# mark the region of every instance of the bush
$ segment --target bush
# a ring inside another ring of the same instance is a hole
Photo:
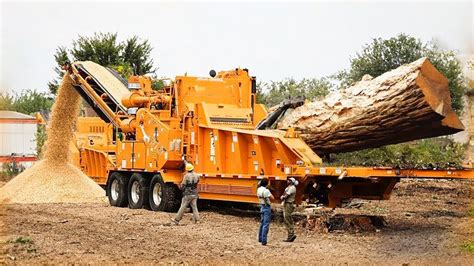
[[[336,154],[332,154],[327,163],[331,165],[362,166],[385,166],[405,168],[438,168],[461,167],[462,161],[466,146],[455,142],[448,138],[444,137],[439,138],[425,139],[399,144],[389,145],[378,148],[364,150],[346,153]]]
[[[2,168],[3,170],[4,171],[0,172],[0,179],[4,181],[8,181],[9,180],[20,173],[25,170],[24,166],[14,161],[12,162],[6,162],[2,164]]]
[[[470,240],[466,241],[462,246],[462,250],[463,249],[468,252],[474,252],[474,240]]]
[[[362,51],[356,54],[354,58],[351,58],[351,66],[349,70],[345,70],[337,73],[333,76],[340,81],[342,87],[346,87],[353,83],[358,81],[366,74],[376,77],[401,65],[410,63],[422,57],[427,57],[431,62],[449,81],[449,89],[451,94],[453,110],[460,114],[463,108],[463,104],[462,97],[467,89],[463,73],[462,66],[457,59],[458,53],[452,50],[443,50],[434,42],[423,43],[421,40],[403,33],[394,37],[386,39],[378,38],[374,39],[363,47]]]
[[[43,156],[43,147],[45,143],[47,138],[47,134],[46,127],[45,125],[38,125],[37,130],[36,134],[35,132],[36,148],[36,155],[38,159],[41,159]]]
[[[281,81],[271,81],[267,83],[259,83],[257,87],[257,102],[265,104],[268,108],[279,104],[285,100],[285,99],[303,96],[307,99],[311,101],[324,97],[330,92],[332,85],[330,81],[326,78],[318,79],[308,79],[296,80],[292,78],[288,78]]]

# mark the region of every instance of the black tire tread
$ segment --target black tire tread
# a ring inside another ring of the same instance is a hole
[[[117,172],[112,172],[109,177],[107,185],[107,191],[109,202],[111,206],[120,207],[126,207],[128,204],[128,195],[127,191],[128,185],[128,176],[124,175],[123,173]],[[112,203],[110,193],[110,186],[111,186],[114,179],[120,180],[119,181],[120,186],[121,184],[121,189],[119,190],[123,191],[120,193],[116,203],[114,204]]]
[[[178,210],[179,206],[180,206],[181,192],[175,184],[171,183],[164,183],[163,179],[162,179],[161,175],[157,174],[152,179],[149,186],[149,200],[150,208],[157,211],[173,212]],[[152,203],[152,186],[156,183],[160,183],[162,190],[162,200],[160,206],[154,206],[151,208]]]
[[[150,180],[143,175],[139,173],[133,173],[128,183],[127,190],[127,194],[130,198],[130,191],[133,180],[137,178],[141,188],[141,192],[142,196],[140,197],[141,201],[141,204],[140,202],[135,205],[132,204],[131,200],[128,201],[129,205],[129,208],[133,209],[137,209],[146,208],[149,203],[148,198]]]
[[[180,206],[181,192],[177,186],[175,184],[171,183],[166,183],[164,192],[166,193],[166,198],[165,196],[166,202],[166,206],[165,211],[172,212],[174,212],[178,210]]]

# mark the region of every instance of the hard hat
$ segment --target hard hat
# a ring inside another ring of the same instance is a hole
[[[300,183],[294,178],[292,177],[288,179],[290,182],[296,186]]]
[[[185,168],[186,171],[192,171],[194,168],[194,166],[190,163],[186,163]]]

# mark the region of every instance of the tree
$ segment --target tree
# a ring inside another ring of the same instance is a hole
[[[456,52],[441,50],[434,42],[424,43],[419,39],[404,34],[400,34],[395,37],[387,39],[378,38],[372,40],[372,42],[364,46],[362,52],[357,53],[355,57],[351,59],[351,66],[349,70],[342,71],[332,76],[341,81],[341,87],[345,87],[352,83],[359,81],[366,74],[376,77],[401,65],[410,63],[422,57],[428,57],[433,65],[448,78],[452,101],[453,109],[459,114],[463,108],[462,97],[466,89],[461,65],[456,57]]]
[[[143,75],[151,72],[155,72],[155,69],[153,67],[153,60],[149,56],[152,50],[151,46],[146,39],[141,43],[137,36],[135,36],[125,41],[123,48],[122,57],[124,62],[128,62],[132,69],[134,75]]]
[[[0,94],[0,110],[4,110],[15,111],[22,113],[29,114],[33,114],[40,111],[49,111],[52,106],[54,101],[52,97],[46,93],[39,92],[35,90],[27,90],[17,94],[11,94],[7,93],[3,94]],[[41,151],[43,146],[46,139],[46,129],[44,125],[38,125],[36,135],[35,133],[36,143],[36,153],[39,158],[42,156]]]
[[[311,100],[322,97],[328,94],[332,86],[328,79],[323,78],[321,79],[303,79],[299,81],[292,78],[288,78],[281,81],[271,81],[268,83],[259,83],[257,87],[257,101],[264,104],[268,107],[277,105],[285,99],[292,97],[304,96],[306,99]]]
[[[60,81],[63,75],[62,66],[74,61],[92,61],[101,65],[112,68],[127,79],[131,75],[141,75],[149,73],[154,73],[156,70],[153,65],[153,61],[151,58],[152,47],[147,40],[140,40],[136,35],[124,41],[120,42],[117,37],[117,33],[95,33],[92,37],[82,36],[72,42],[72,48],[69,49],[62,46],[58,47],[54,56],[57,65],[54,70],[59,77],[48,83],[48,87],[51,93],[56,94]]]
[[[66,47],[61,46],[56,49],[56,53],[54,56],[57,65],[54,69],[59,78],[60,79],[55,79],[48,83],[48,88],[51,93],[55,95],[59,86],[59,80],[62,78],[63,74],[62,70],[62,66],[66,65],[70,63]]]
[[[0,110],[5,110],[16,111],[22,113],[29,114],[33,114],[39,111],[50,110],[54,101],[50,96],[46,93],[39,92],[35,90],[27,90],[17,94],[10,94],[8,93],[0,94]]]
[[[15,100],[13,96],[14,95],[12,95],[8,93],[1,93],[0,96],[0,110],[12,110],[13,112],[14,106],[13,108],[14,100]]]
[[[117,34],[107,33],[96,33],[91,37],[80,36],[77,40],[73,41],[73,46],[70,52],[74,60],[84,61],[89,60],[105,66],[113,66],[118,65],[123,62],[121,62],[121,53],[123,49],[123,44],[117,41]]]
[[[424,43],[420,40],[405,34],[400,34],[395,37],[387,39],[378,38],[363,47],[362,52],[356,54],[355,58],[351,59],[351,66],[349,70],[340,71],[331,77],[340,81],[341,87],[345,87],[352,83],[359,81],[363,75],[368,74],[374,77],[399,66],[416,60],[421,57],[427,57],[436,68],[448,78],[453,108],[459,115],[463,107],[462,97],[466,89],[462,69],[460,64],[456,57],[456,52],[441,50],[434,42]],[[427,139],[370,149],[347,153],[332,154],[334,164],[378,166],[398,166],[407,168],[428,167],[445,167],[461,165],[465,146],[455,143],[448,138],[442,137],[438,138]]]

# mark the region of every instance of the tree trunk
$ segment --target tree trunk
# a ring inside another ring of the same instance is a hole
[[[428,59],[422,58],[414,62],[385,73],[374,79],[364,77],[363,80],[344,90],[332,92],[325,99],[308,103],[287,113],[278,124],[278,128],[283,128],[293,127],[299,131],[302,137],[314,151],[320,155],[358,150],[419,139],[451,134],[461,131],[464,127],[451,107],[451,100],[448,85],[448,80],[432,66]]]

